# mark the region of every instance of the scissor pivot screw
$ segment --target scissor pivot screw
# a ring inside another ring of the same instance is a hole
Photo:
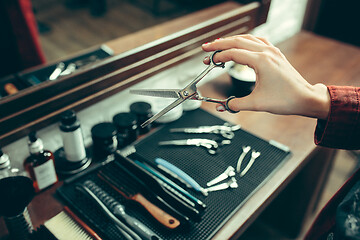
[[[188,96],[189,95],[188,91],[184,91],[183,94],[184,96]]]

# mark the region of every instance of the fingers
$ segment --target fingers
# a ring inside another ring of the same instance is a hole
[[[260,56],[256,53],[242,49],[228,49],[230,50],[225,50],[221,52],[216,53],[213,58],[214,62],[224,62],[233,61],[240,64],[246,65],[252,68],[256,71],[256,64]],[[203,61],[206,65],[210,63],[210,59],[209,57],[205,57]]]
[[[218,50],[223,50],[215,55],[213,60],[216,62],[223,62],[232,61],[236,62],[240,64],[247,65],[252,68],[256,71],[256,65],[258,60],[261,53],[268,52],[273,46],[270,42],[263,38],[259,38],[248,34],[240,35],[217,39],[212,42],[203,44],[202,46],[203,50],[208,52]],[[210,63],[209,57],[207,57],[202,61],[206,64]]]
[[[253,102],[253,97],[250,93],[250,95],[243,97],[239,98],[235,98],[229,101],[228,105],[230,109],[237,112],[237,111],[250,110],[256,110],[255,107],[254,100]],[[217,104],[216,106],[216,110],[220,112],[224,112],[227,110],[221,104]]]
[[[243,49],[256,52],[261,52],[265,50],[269,45],[269,41],[268,43],[265,39],[258,38],[251,35],[236,35],[238,36],[234,36],[225,38],[216,39],[215,41],[208,43],[203,44],[202,46],[203,50],[208,52],[210,51],[221,50],[225,50],[234,48],[239,49]]]

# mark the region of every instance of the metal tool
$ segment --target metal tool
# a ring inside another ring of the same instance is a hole
[[[204,191],[208,193],[211,192],[222,190],[224,190],[230,188],[237,188],[238,186],[237,182],[235,178],[236,177],[231,177],[231,178],[228,182],[224,183],[223,183],[209,187],[204,189]]]
[[[56,80],[59,77],[61,73],[64,69],[65,68],[65,64],[63,62],[59,62],[61,63],[58,63],[55,69],[51,74],[49,77],[49,80],[54,81],[52,80]]]
[[[206,184],[208,187],[212,186],[230,177],[232,177],[236,175],[234,167],[230,166],[224,171],[224,172],[212,180],[210,181]]]
[[[210,154],[216,154],[216,152],[219,146],[219,144],[222,145],[226,145],[231,143],[231,141],[229,140],[223,140],[218,143],[217,141],[209,139],[196,138],[194,139],[172,140],[166,141],[162,141],[158,143],[159,145],[164,146],[172,145],[187,146],[200,146],[206,148]]]
[[[257,152],[253,150],[251,154],[251,158],[247,165],[244,169],[240,174],[240,177],[242,177],[246,174],[253,164],[256,159],[257,158],[262,154],[259,152]]]
[[[89,57],[82,59],[77,60],[74,62],[77,68],[80,68],[86,65],[87,65],[91,64],[100,60],[96,55],[90,55]]]
[[[226,110],[232,113],[239,112],[230,109],[228,105],[229,101],[236,97],[232,96],[226,99],[222,100],[205,97],[201,97],[197,91],[196,84],[206,75],[213,69],[216,67],[220,67],[224,68],[226,63],[215,63],[213,59],[214,55],[220,51],[215,51],[210,57],[210,63],[208,67],[199,75],[183,89],[158,89],[130,90],[130,93],[149,96],[171,98],[176,98],[176,100],[172,103],[140,125],[143,128],[168,112],[182,103],[187,100],[196,100],[217,103],[223,105]]]
[[[204,126],[194,127],[180,128],[176,128],[170,129],[170,132],[174,132],[193,133],[209,133],[218,134],[222,136],[227,139],[231,139],[235,136],[234,131],[236,131],[240,129],[242,125],[232,125],[226,122],[224,125]]]
[[[242,162],[244,159],[247,153],[250,151],[251,147],[249,146],[243,146],[242,148],[242,152],[240,156],[239,157],[238,162],[237,160],[236,170],[239,174],[240,171]]]
[[[66,69],[61,72],[59,76],[64,76],[69,75],[76,71],[76,64],[72,63],[70,63],[66,68]]]

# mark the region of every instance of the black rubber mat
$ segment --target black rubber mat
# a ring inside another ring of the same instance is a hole
[[[112,196],[127,207],[128,213],[142,221],[155,232],[164,239],[210,239],[226,222],[266,180],[291,154],[286,148],[280,148],[242,129],[236,131],[230,145],[221,146],[215,155],[210,155],[205,148],[196,146],[159,146],[158,141],[192,138],[203,138],[221,140],[222,136],[214,134],[198,134],[170,133],[171,128],[204,126],[209,125],[223,125],[224,121],[202,110],[198,110],[185,113],[178,121],[165,125],[134,144],[137,151],[128,157],[133,160],[140,159],[154,165],[154,160],[159,157],[164,159],[181,169],[197,181],[201,186],[205,187],[207,182],[219,175],[229,166],[236,167],[237,160],[242,151],[242,146],[251,146],[252,150],[259,151],[261,155],[256,160],[246,175],[242,177],[236,176],[239,187],[235,189],[230,189],[212,192],[206,197],[191,189],[187,190],[204,202],[207,206],[200,222],[190,221],[189,227],[172,230],[166,229],[158,223],[140,206],[126,200],[114,190],[97,177],[97,170],[84,176],[69,184],[65,184],[57,191],[80,216],[84,219],[105,239],[123,239],[114,226],[103,214],[96,205],[91,202],[75,189],[75,185],[89,179],[94,181]],[[120,184],[128,184],[129,180],[114,167],[114,161],[100,168]],[[246,156],[242,165],[242,170],[250,159],[251,151]]]

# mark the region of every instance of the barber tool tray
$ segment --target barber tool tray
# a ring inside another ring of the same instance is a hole
[[[140,140],[126,150],[119,151],[103,165],[92,170],[86,174],[69,181],[65,181],[64,185],[58,189],[58,193],[79,216],[104,239],[210,239],[266,180],[291,154],[287,148],[264,140],[244,130],[238,125],[231,125],[201,109],[190,112],[186,112],[179,120],[161,127]]]

